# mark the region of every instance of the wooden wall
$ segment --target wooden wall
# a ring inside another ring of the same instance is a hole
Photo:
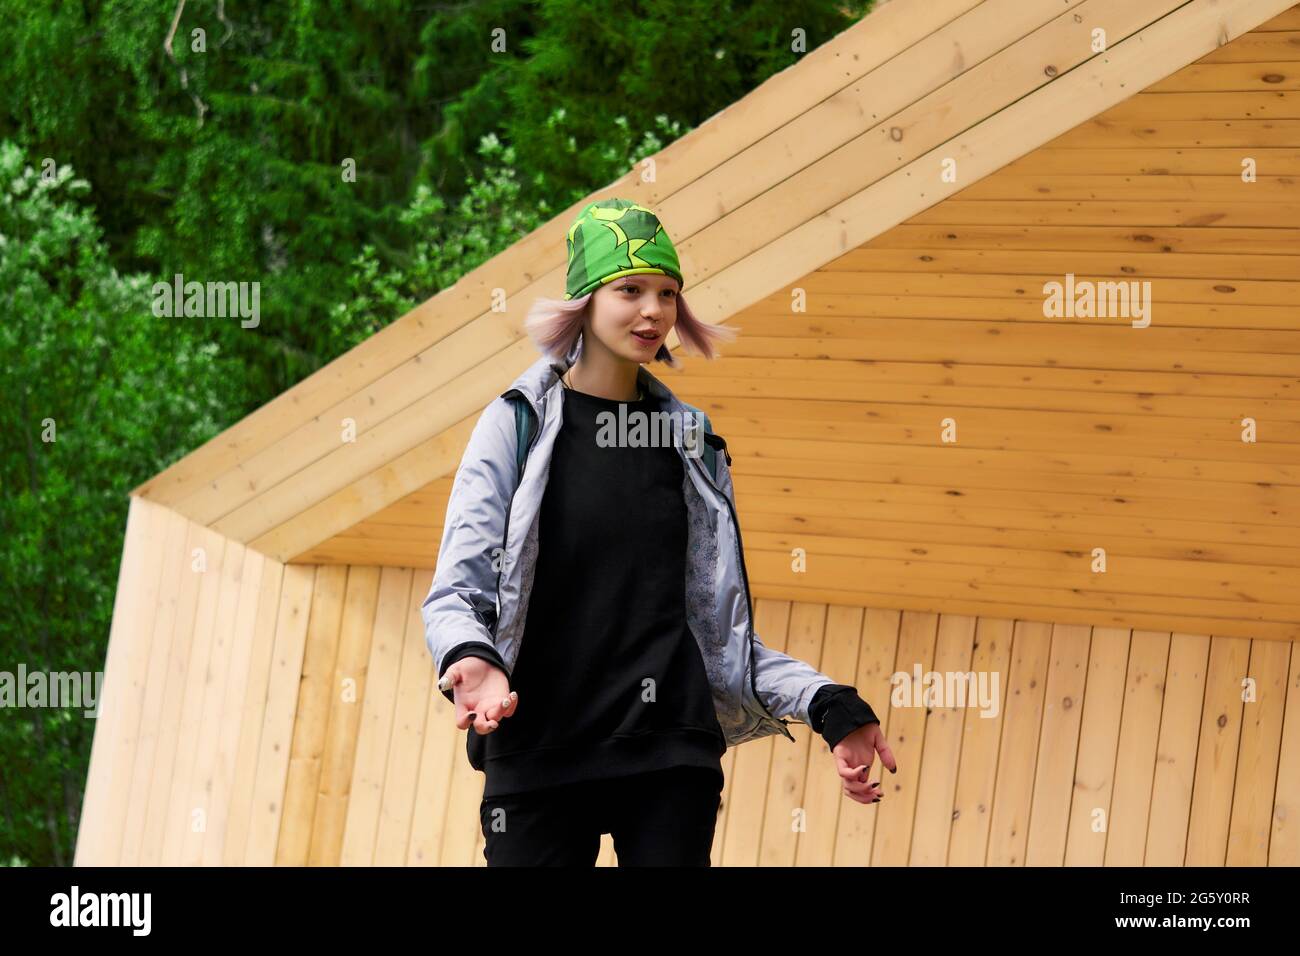
[[[766,642],[858,687],[881,716],[901,769],[886,778],[885,802],[869,808],[843,797],[828,749],[805,725],[793,726],[797,743],[771,737],[727,751],[727,782],[713,855],[714,865],[1300,865],[1300,657],[1286,641],[1119,629],[760,599],[756,629]],[[284,865],[484,865],[478,813],[483,777],[469,766],[450,706],[436,688],[418,609],[433,576],[430,568],[280,565],[141,498],[133,498],[77,855],[77,864]],[[929,670],[997,673],[1000,702],[996,717],[957,707],[891,707],[890,674]],[[604,836],[600,864],[614,864],[612,841]],[[1242,701],[1246,677],[1253,679],[1253,700]]]
[[[684,374],[655,369],[685,401],[704,407],[729,443],[751,579],[757,597],[1055,622],[1296,640],[1300,631],[1300,221],[1300,7],[1292,9],[732,317],[741,334],[716,363],[689,359]],[[291,560],[306,563],[434,564],[451,482],[448,473]],[[1153,304],[1151,327],[1135,329],[1127,318],[1044,318],[1042,287],[1070,273],[1082,280],[1150,281]],[[809,554],[807,573],[790,573],[790,553],[797,547]],[[1257,442],[1241,441],[1244,418],[1257,422]],[[1245,157],[1256,160],[1256,182],[1241,180]],[[944,419],[955,424],[957,441],[942,441]],[[1105,549],[1106,572],[1094,569],[1094,548]],[[791,308],[796,289],[806,294],[806,312]]]

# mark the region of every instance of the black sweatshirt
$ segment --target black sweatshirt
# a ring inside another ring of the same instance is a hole
[[[525,626],[510,688],[520,694],[517,712],[484,737],[469,727],[467,747],[472,766],[486,772],[485,797],[685,765],[720,769],[726,741],[716,716],[700,649],[685,619],[685,571],[687,533],[683,462],[674,447],[599,447],[597,414],[618,414],[619,401],[567,389],[539,518],[537,559]],[[858,726],[878,719],[850,686],[830,685],[819,689],[810,706],[812,725],[832,747]],[[495,649],[481,643],[465,643],[447,653],[441,672],[465,656],[479,656],[505,670]],[[626,404],[628,412],[653,412],[659,405],[650,397]]]

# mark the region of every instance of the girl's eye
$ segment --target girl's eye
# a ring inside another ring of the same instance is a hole
[[[620,293],[624,293],[630,289],[636,293],[640,293],[640,289],[633,285],[626,285],[619,289]],[[677,298],[677,289],[663,289],[673,298]]]
[[[640,291],[637,286],[629,284],[620,288],[620,291],[631,291],[637,293]],[[677,296],[676,290],[668,289],[663,291],[667,293],[673,298]]]

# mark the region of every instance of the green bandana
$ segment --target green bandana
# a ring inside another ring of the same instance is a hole
[[[632,274],[657,274],[670,276],[678,281],[680,289],[684,285],[676,250],[656,215],[649,209],[632,201],[620,199],[605,199],[588,204],[578,215],[567,234],[568,269],[564,299],[569,300],[580,297],[615,279]]]

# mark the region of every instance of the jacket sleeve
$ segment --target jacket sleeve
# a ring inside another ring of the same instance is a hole
[[[426,643],[431,653],[439,679],[453,662],[471,653],[497,663],[502,661],[493,643],[493,629],[497,616],[498,559],[504,546],[506,512],[517,485],[516,446],[517,442],[513,405],[499,396],[486,408],[474,427],[454,479],[431,588],[421,607]]]
[[[820,687],[814,695],[810,707],[810,728],[822,735],[831,750],[849,734],[860,727],[870,723],[880,723],[869,705],[858,694],[855,687],[845,685],[831,684]]]
[[[804,661],[766,647],[755,631],[754,638],[754,680],[758,696],[767,709],[777,718],[790,718],[810,726],[814,723],[810,711],[813,697],[821,687],[834,684],[833,680]]]

